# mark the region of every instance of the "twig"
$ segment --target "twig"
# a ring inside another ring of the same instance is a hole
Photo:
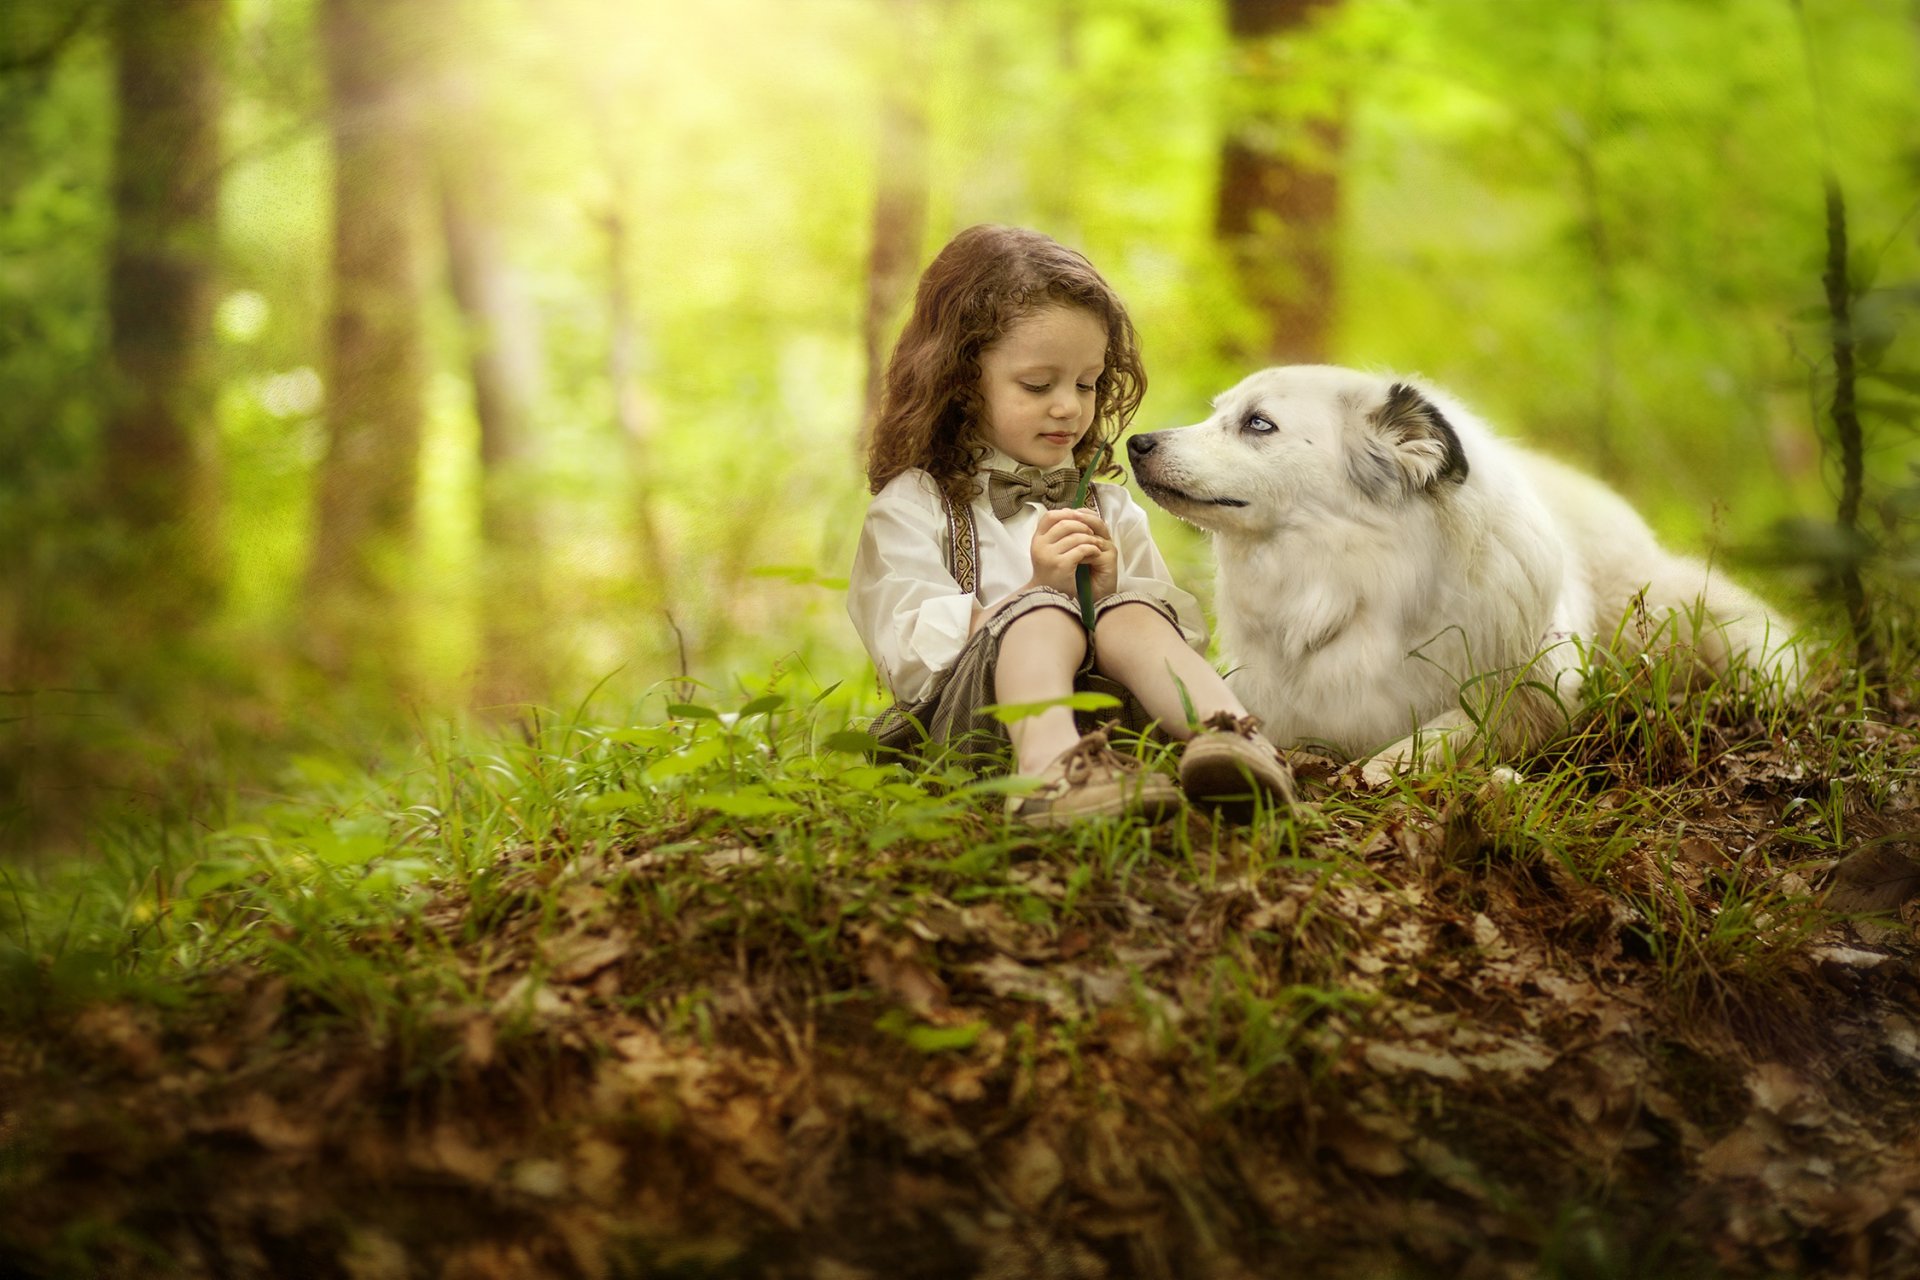
[[[676,638],[678,653],[678,667],[680,700],[684,703],[691,702],[695,691],[694,683],[690,675],[685,637],[680,627],[669,610],[663,610],[663,615]]]

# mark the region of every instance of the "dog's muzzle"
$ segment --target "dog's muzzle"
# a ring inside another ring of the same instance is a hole
[[[1159,458],[1155,456],[1162,443],[1161,432],[1149,432],[1135,435],[1129,438],[1127,446],[1136,479],[1145,491],[1158,500],[1171,499],[1200,504],[1227,507],[1246,507],[1248,503],[1239,499],[1223,497],[1202,498],[1156,479],[1154,471]]]

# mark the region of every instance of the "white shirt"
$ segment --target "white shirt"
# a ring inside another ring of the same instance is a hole
[[[985,494],[984,476],[976,483],[972,509],[977,535],[977,592],[965,593],[946,566],[947,517],[937,485],[927,472],[914,468],[894,478],[874,497],[868,509],[850,576],[847,612],[884,681],[897,699],[908,702],[928,694],[938,674],[953,663],[967,642],[974,608],[1001,601],[1032,580],[1031,544],[1044,504],[1033,500],[1004,522],[994,515]],[[1208,632],[1196,598],[1176,586],[1151,536],[1146,514],[1120,485],[1095,484],[1096,505],[1116,544],[1118,592],[1139,592],[1161,600],[1175,610],[1185,642],[1204,654]],[[1014,470],[1022,464],[995,450],[981,467]]]

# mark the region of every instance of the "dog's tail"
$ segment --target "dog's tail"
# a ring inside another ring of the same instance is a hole
[[[1669,555],[1656,574],[1622,610],[1615,634],[1634,648],[1681,658],[1690,655],[1700,675],[1710,680],[1731,679],[1738,687],[1749,689],[1770,687],[1785,695],[1797,691],[1806,675],[1806,661],[1795,627],[1751,592],[1703,562]]]

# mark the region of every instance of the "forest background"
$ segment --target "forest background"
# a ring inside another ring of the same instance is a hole
[[[1322,359],[1425,373],[1519,436],[1608,477],[1676,543],[1732,560],[1800,616],[1844,633],[1850,575],[1891,652],[1912,614],[1920,379],[1920,7],[1908,0],[1589,0],[1548,6],[1512,0],[720,0],[694,5],[583,0],[15,0],[0,19],[0,836],[8,850],[72,848],[94,815],[185,812],[211,787],[274,780],[326,750],[369,751],[426,721],[575,705],[593,689],[601,716],[641,715],[646,692],[679,675],[730,690],[801,672],[853,715],[879,702],[840,598],[862,511],[861,428],[919,268],[952,232],[982,220],[1033,225],[1086,252],[1132,306],[1151,377],[1139,430],[1197,421],[1212,393],[1267,362]],[[1205,541],[1156,512],[1156,534],[1182,580],[1207,591]],[[1858,483],[1848,484],[1843,384],[1860,432]]]

